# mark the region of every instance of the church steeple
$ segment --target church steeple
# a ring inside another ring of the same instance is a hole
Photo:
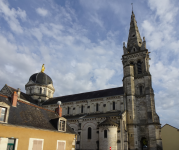
[[[138,29],[137,22],[135,18],[134,12],[132,11],[130,26],[128,39],[127,48],[128,53],[130,53],[132,51],[139,51],[141,46],[142,46],[142,40]]]

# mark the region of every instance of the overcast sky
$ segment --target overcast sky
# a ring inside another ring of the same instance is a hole
[[[25,93],[25,85],[28,81],[30,76],[36,72],[40,72],[42,64],[45,64],[45,73],[49,75],[53,81],[55,89],[55,96],[58,96],[83,92],[92,91],[115,87],[122,86],[123,71],[121,59],[123,54],[122,43],[127,41],[128,37],[131,13],[131,3],[134,2],[134,11],[138,25],[141,37],[145,36],[148,50],[151,52],[150,70],[152,75],[152,81],[155,94],[156,111],[159,114],[162,125],[166,123],[179,128],[179,41],[179,0],[0,0],[0,88],[7,84],[12,87],[21,89]]]

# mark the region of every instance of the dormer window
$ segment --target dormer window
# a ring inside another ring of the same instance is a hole
[[[10,106],[3,102],[0,102],[0,123],[7,123],[8,119]]]
[[[65,132],[66,130],[66,119],[62,117],[60,118],[59,118],[58,131],[62,131]]]
[[[7,109],[8,108],[0,107],[0,122],[5,122],[6,115]]]

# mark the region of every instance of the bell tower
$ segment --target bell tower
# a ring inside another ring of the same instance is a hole
[[[157,150],[157,148],[162,148],[162,142],[160,136],[160,131],[161,127],[160,123],[159,118],[155,110],[154,92],[152,87],[152,83],[151,76],[149,69],[150,65],[149,64],[149,52],[146,46],[145,36],[142,41],[139,31],[133,10],[132,12],[130,25],[127,48],[123,42],[123,51],[124,53],[122,57],[123,69],[124,74],[123,81],[124,95],[124,99],[126,102],[126,107],[125,105],[126,113],[127,127],[129,135],[128,141],[130,150],[143,150],[145,147],[145,150]]]

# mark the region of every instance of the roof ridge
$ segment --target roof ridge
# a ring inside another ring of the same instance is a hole
[[[31,103],[28,103],[18,99],[17,101],[22,102],[20,103],[24,103],[28,105],[42,109],[47,110],[47,111],[55,113],[55,111],[49,110],[39,106],[35,105]]]
[[[178,130],[179,130],[179,129],[169,124],[165,124],[162,128],[167,125],[168,125]]]
[[[7,98],[8,98],[8,96],[1,94],[0,95],[1,96]]]
[[[13,89],[16,90],[18,90],[12,87],[7,85],[8,87]]]
[[[112,89],[119,88],[123,88],[123,85],[122,87],[118,87],[106,89],[94,91],[87,92],[79,93],[68,95],[61,96],[55,97],[54,97],[51,99],[50,100],[54,99],[55,98],[63,97],[68,96],[81,94],[86,93],[95,92],[107,90]]]

